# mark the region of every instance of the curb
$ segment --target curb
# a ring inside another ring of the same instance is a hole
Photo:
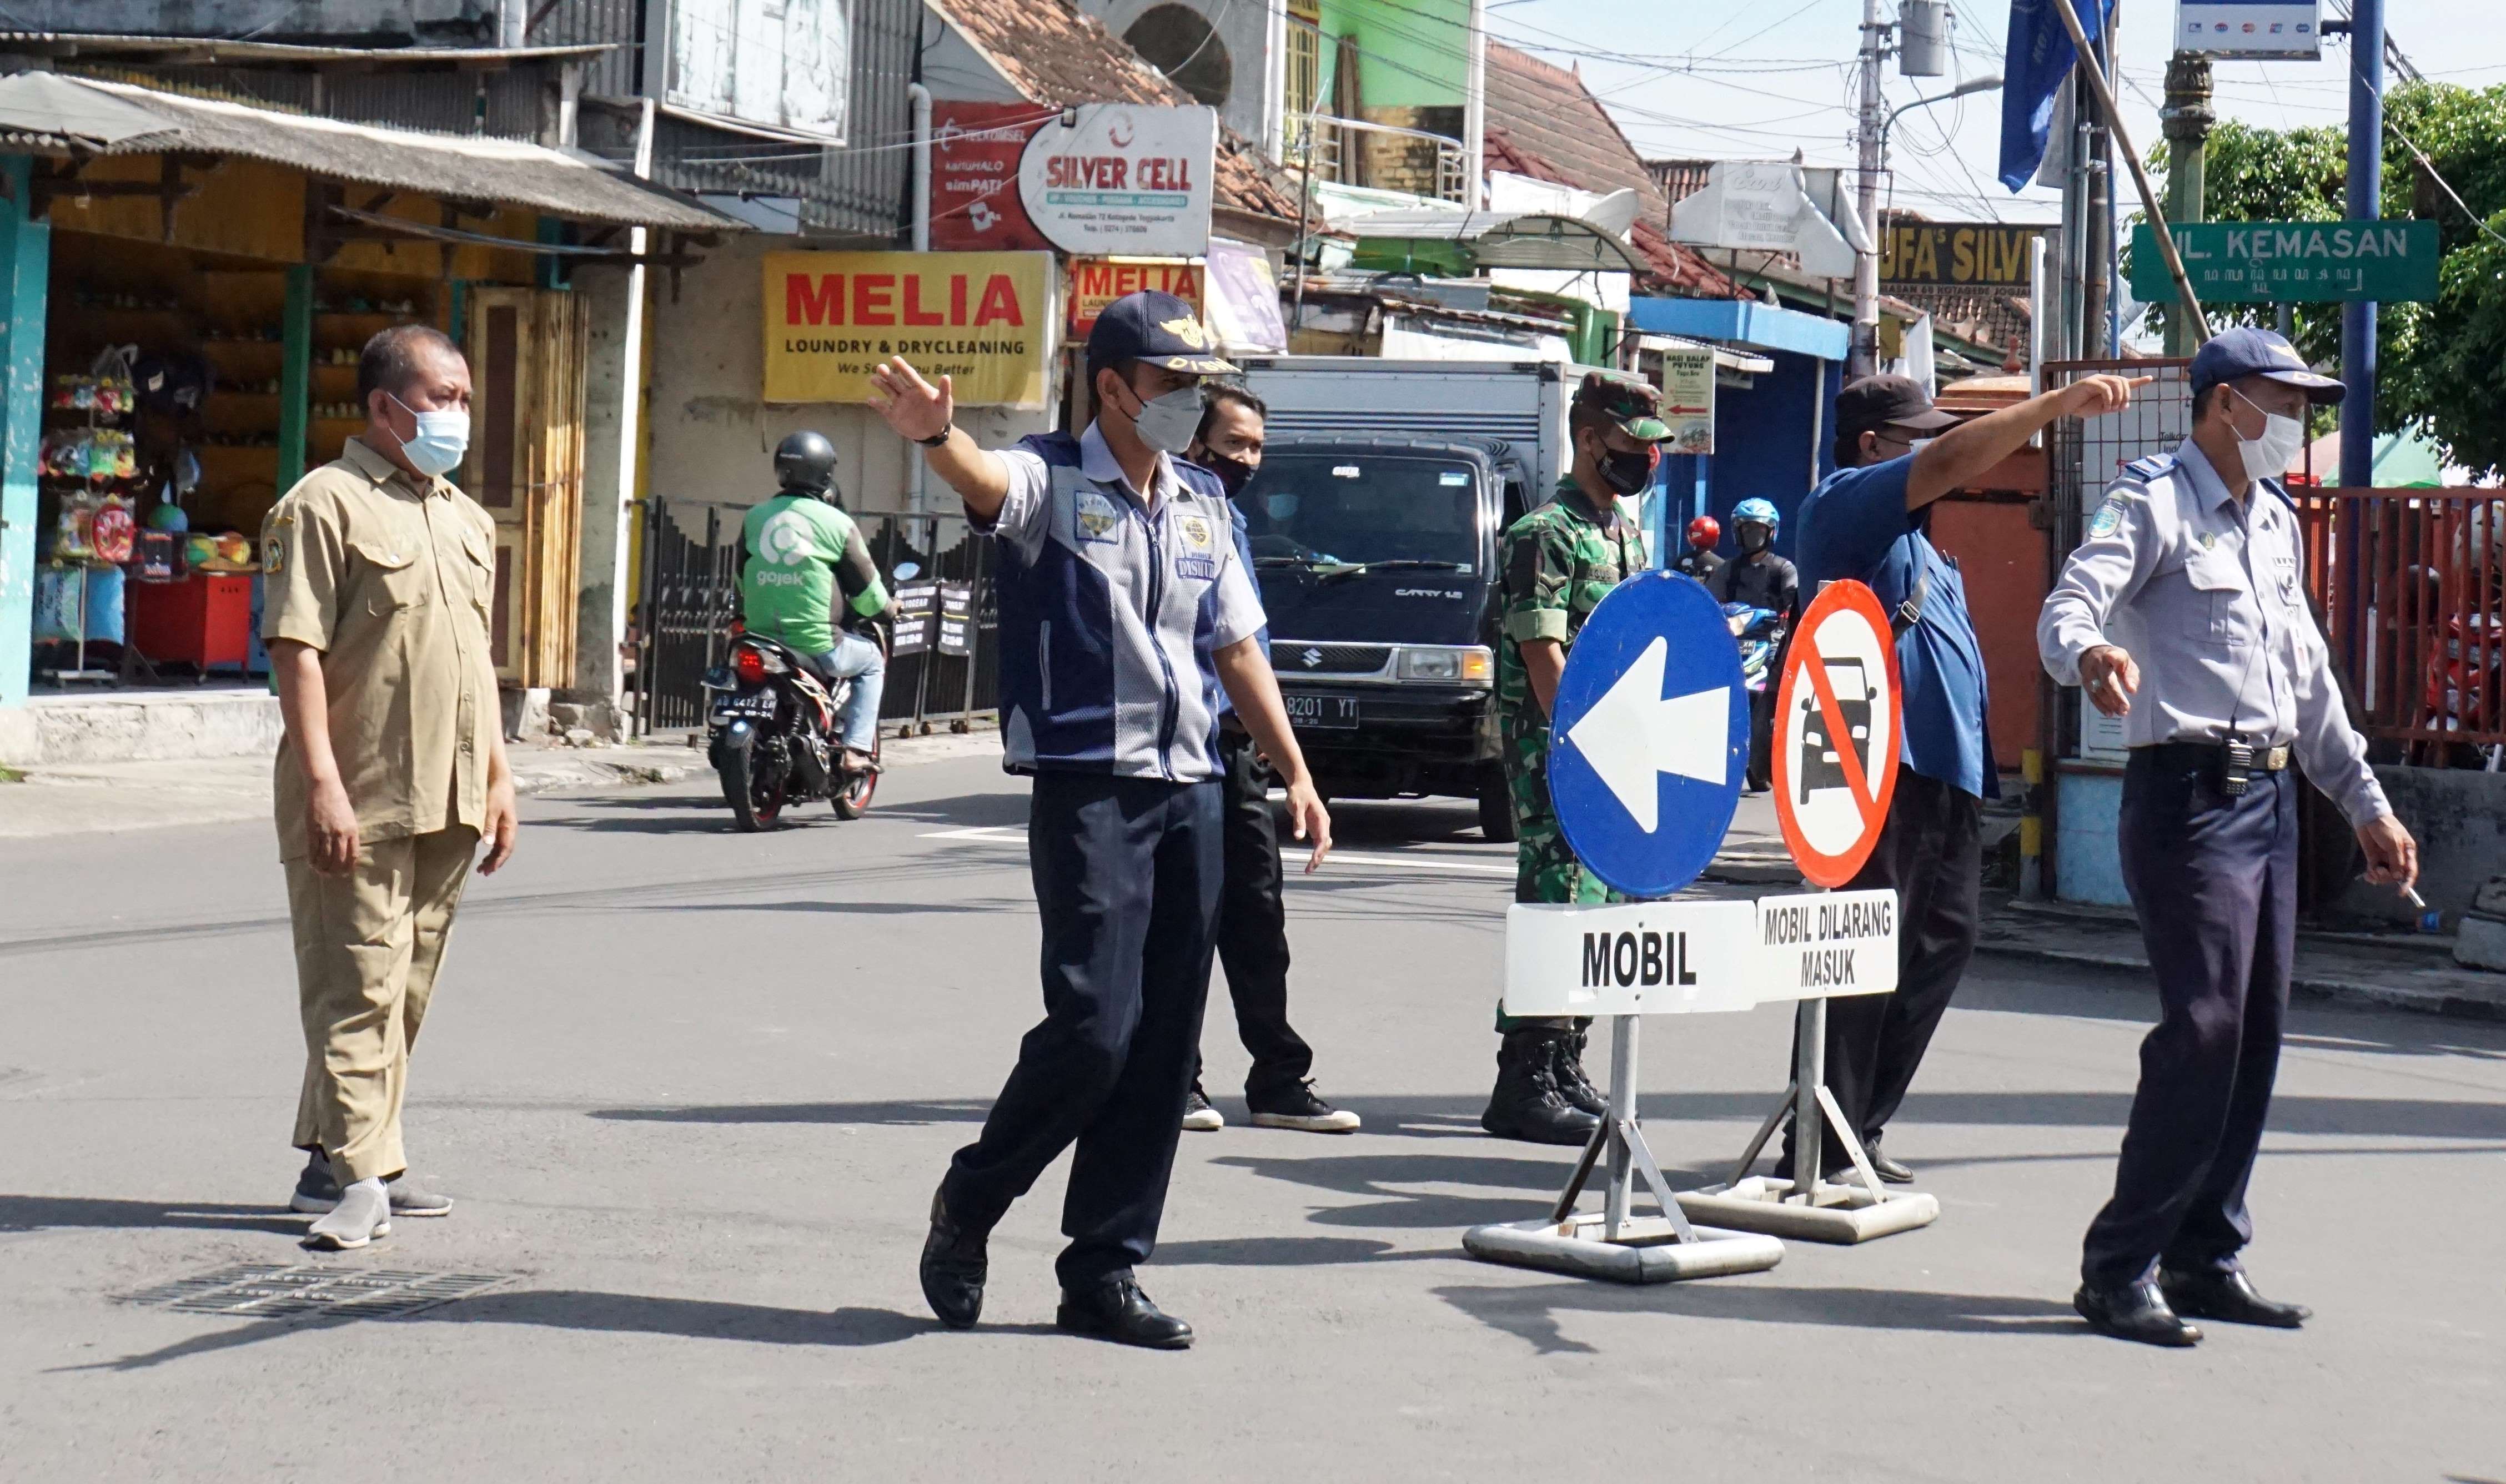
[[[2292,976],[2291,996],[2362,1007],[2398,1009],[2457,1019],[2506,1023],[2506,988],[2495,1000],[2440,989],[2385,984],[2368,984],[2307,973],[2302,969]],[[2151,969],[2145,955],[2074,949],[1987,938],[1978,941],[1977,951],[2014,959],[2071,967],[2089,967],[2146,974]]]

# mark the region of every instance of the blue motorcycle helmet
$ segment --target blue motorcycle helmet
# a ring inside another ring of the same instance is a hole
[[[1772,546],[1780,522],[1780,515],[1773,504],[1763,498],[1752,497],[1739,502],[1732,512],[1736,540],[1743,552],[1754,553]],[[1752,527],[1760,528],[1753,536]]]

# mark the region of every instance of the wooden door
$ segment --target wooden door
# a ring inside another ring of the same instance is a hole
[[[474,436],[460,482],[492,515],[498,527],[491,652],[499,681],[511,686],[562,688],[572,684],[575,658],[584,460],[584,411],[588,321],[581,297],[569,291],[474,287],[468,294],[466,349],[474,377]]]

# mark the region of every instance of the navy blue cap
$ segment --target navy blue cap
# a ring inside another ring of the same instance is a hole
[[[1139,291],[1116,299],[1099,313],[1088,338],[1087,355],[1090,365],[1110,365],[1127,361],[1140,361],[1171,371],[1202,375],[1235,374],[1238,369],[1216,354],[1217,342],[1188,301],[1159,291]]]
[[[2204,343],[2193,358],[2190,372],[2192,397],[2198,402],[2212,387],[2251,375],[2260,375],[2306,390],[2310,402],[2323,405],[2342,402],[2346,387],[2337,379],[2314,372],[2292,345],[2277,333],[2253,327],[2238,327],[2223,331]]]

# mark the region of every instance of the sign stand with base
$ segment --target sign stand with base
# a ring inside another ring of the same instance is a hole
[[[1609,1112],[1585,1148],[1548,1219],[1477,1226],[1464,1232],[1464,1248],[1474,1256],[1501,1263],[1638,1284],[1762,1271],[1773,1267],[1783,1255],[1776,1238],[1693,1224],[1646,1143],[1634,1109],[1640,1017],[1630,1013],[1610,1015],[1612,1038]],[[1603,1211],[1578,1212],[1577,1204],[1594,1170],[1607,1154]],[[1645,1219],[1632,1215],[1633,1180],[1639,1172],[1663,1214]]]
[[[1797,1009],[1794,1077],[1781,1103],[1759,1127],[1726,1183],[1680,1194],[1679,1201],[1693,1216],[1779,1236],[1848,1245],[1927,1225],[1939,1216],[1938,1199],[1924,1192],[1884,1192],[1865,1149],[1824,1083],[1824,1047],[1828,1005],[1823,998],[1804,1000]],[[1748,1172],[1789,1113],[1794,1122],[1794,1180],[1752,1176]],[[1805,1191],[1800,1172],[1824,1169],[1823,1133],[1833,1131],[1861,1182],[1857,1186],[1813,1177]]]

